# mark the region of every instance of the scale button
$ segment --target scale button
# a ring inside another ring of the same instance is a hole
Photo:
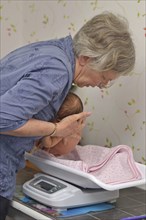
[[[57,188],[60,189],[63,187],[60,185],[58,185]]]
[[[52,189],[48,191],[50,192],[48,193],[53,193],[55,191]]]
[[[52,189],[54,193],[55,192],[59,190],[57,189],[59,188],[55,187]]]

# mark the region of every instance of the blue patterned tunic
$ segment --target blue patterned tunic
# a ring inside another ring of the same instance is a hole
[[[52,120],[55,116],[59,108],[67,94],[72,84],[75,66],[75,59],[73,51],[72,40],[71,36],[68,36],[63,39],[38,42],[24,46],[10,53],[1,60],[0,91],[0,131],[5,131],[17,129],[26,123],[29,119],[34,118],[41,120],[48,121]],[[37,137],[17,137],[5,135],[0,135],[0,195],[7,198],[11,199],[15,190],[15,180],[17,171],[25,166],[24,153],[27,151],[31,150]]]

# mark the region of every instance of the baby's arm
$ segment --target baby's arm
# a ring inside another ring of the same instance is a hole
[[[69,153],[70,152],[74,149],[81,139],[82,130],[84,126],[84,121],[78,121],[79,124],[80,122],[80,127],[77,132],[64,138],[54,137],[47,136],[42,138],[41,141],[40,139],[36,145],[37,147],[42,149],[56,156],[64,155]]]
[[[64,138],[54,146],[54,147],[49,150],[49,153],[53,154],[54,156],[58,156],[67,154],[71,152],[76,146],[79,142],[81,138],[81,135],[76,133],[76,134],[68,136],[69,137]]]
[[[49,149],[53,147],[57,144],[59,143],[57,142],[59,142],[63,139],[60,137],[55,137],[48,136],[44,137],[39,140],[35,143],[35,146],[40,149],[44,149],[48,151],[49,151]]]

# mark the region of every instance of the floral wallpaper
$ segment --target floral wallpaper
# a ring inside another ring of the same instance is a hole
[[[92,116],[88,118],[83,134],[81,144],[93,144],[110,147],[122,144],[130,146],[133,150],[135,160],[144,164],[146,164],[146,144],[145,140],[146,134],[146,125],[145,92],[146,88],[145,79],[145,59],[146,22],[146,4],[145,0],[84,0],[86,1],[78,0],[1,0],[0,7],[1,37],[1,57],[20,46],[37,41],[63,37],[69,34],[73,36],[80,27],[89,19],[95,15],[105,11],[110,11],[124,16],[128,19],[130,28],[135,45],[136,51],[136,63],[135,68],[131,76],[121,77],[111,88],[100,90],[97,88],[84,88],[82,89],[76,88],[75,91],[82,99],[85,107],[85,110],[92,111]]]

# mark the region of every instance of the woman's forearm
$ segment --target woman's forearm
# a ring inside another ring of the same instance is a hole
[[[85,123],[84,123],[87,117],[91,115],[91,113],[89,112],[82,112],[82,113],[71,115],[65,118],[56,124],[49,122],[39,120],[35,119],[31,119],[27,121],[24,125],[17,129],[8,131],[0,132],[0,134],[4,134],[14,136],[23,137],[42,136],[40,137],[47,136],[53,133],[53,136],[62,137],[66,137],[75,133],[79,130],[83,128],[85,125]]]
[[[29,137],[36,136],[45,136],[50,135],[53,131],[55,127],[54,123],[33,119],[28,120],[22,127],[21,125],[21,127],[14,130],[9,131],[1,132],[0,133],[3,134],[14,136],[28,137],[31,136]]]

